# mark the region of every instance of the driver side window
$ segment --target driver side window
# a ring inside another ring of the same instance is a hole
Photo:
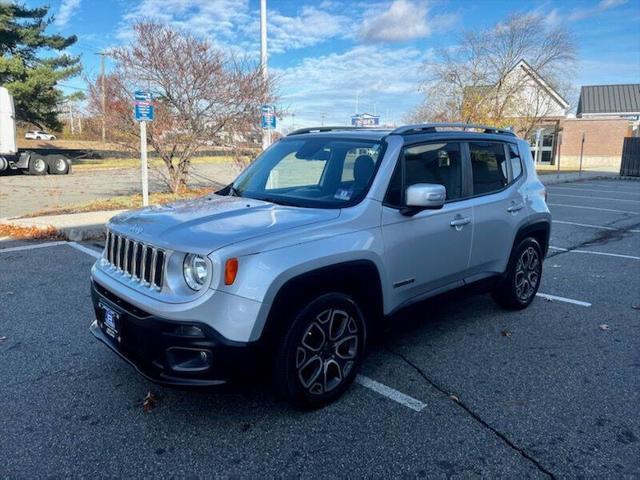
[[[462,198],[462,182],[461,149],[460,142],[441,142],[408,146],[403,150],[391,180],[385,199],[385,204],[397,207],[401,207],[404,203],[404,193],[409,186],[420,183],[437,184],[444,185],[446,189],[446,201]]]

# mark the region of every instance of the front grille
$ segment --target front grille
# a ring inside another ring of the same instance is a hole
[[[148,287],[160,290],[163,286],[166,254],[167,253],[163,250],[141,242],[136,241],[115,233],[108,231],[105,246],[105,257],[109,264],[118,271],[129,276],[133,279]]]

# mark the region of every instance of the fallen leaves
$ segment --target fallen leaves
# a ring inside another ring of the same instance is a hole
[[[0,336],[0,342],[7,340],[7,337],[5,336]]]
[[[454,394],[450,394],[449,397],[452,400],[459,403],[460,401],[459,397],[458,396]]]
[[[504,329],[506,330],[502,330],[500,333],[501,336],[509,338],[513,335],[512,334],[509,330]]]
[[[60,233],[53,226],[41,227],[30,227],[8,224],[0,224],[0,237],[7,236],[16,239],[57,239],[61,238]]]
[[[599,324],[599,329],[604,331],[609,330],[609,325],[607,324],[601,324],[600,326]]]
[[[148,413],[149,412],[157,406],[157,402],[158,402],[156,395],[150,391],[149,391],[144,398],[143,403],[143,409],[144,413]]]

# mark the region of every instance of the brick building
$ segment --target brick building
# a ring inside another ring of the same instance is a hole
[[[561,168],[579,168],[581,155],[583,169],[608,169],[619,170],[624,137],[639,136],[640,114],[640,84],[582,86],[575,118],[566,118],[558,123],[559,139],[553,160],[560,162]]]
[[[625,137],[640,135],[640,84],[626,84],[622,85],[582,86],[576,116],[568,115],[563,118],[545,118],[529,140],[532,146],[532,153],[539,164],[556,165],[559,161],[561,169],[575,169],[581,166],[585,169],[619,170],[620,166],[623,143]]]

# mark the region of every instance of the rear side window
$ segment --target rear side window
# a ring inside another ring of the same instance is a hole
[[[504,188],[508,183],[507,163],[505,157],[505,150],[503,144],[498,142],[469,142],[469,147],[471,160],[473,180],[473,195],[480,195],[498,191]]]
[[[522,163],[517,146],[512,144],[508,144],[508,148],[512,170],[513,179],[515,180],[519,178],[522,173]]]

